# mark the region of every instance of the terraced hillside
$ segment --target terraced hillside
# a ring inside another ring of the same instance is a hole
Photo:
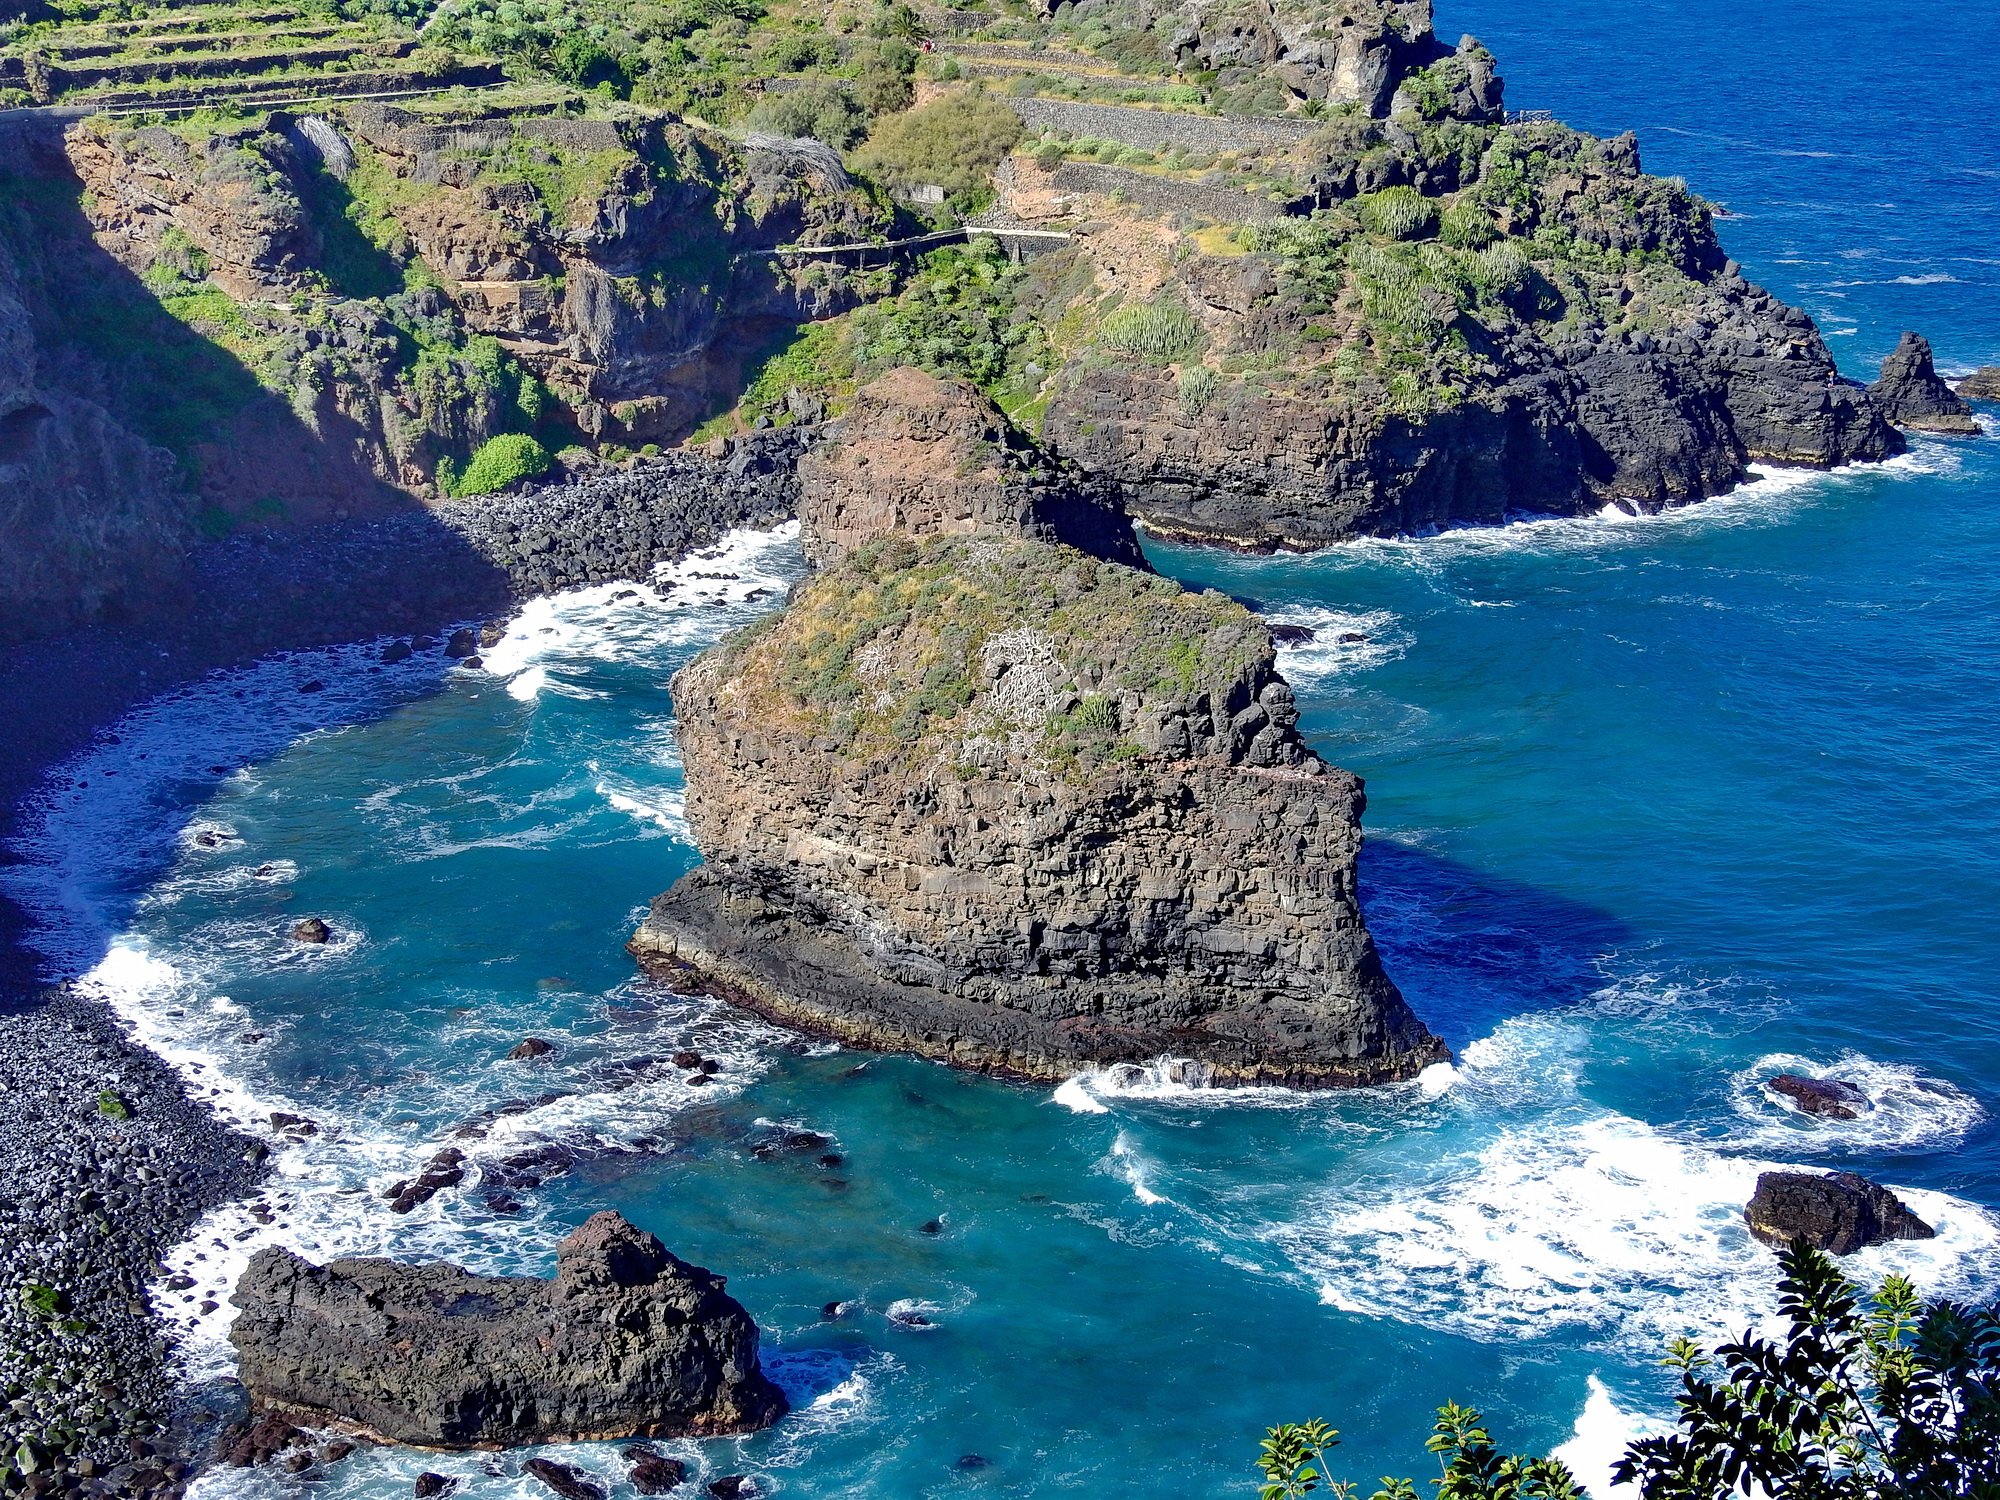
[[[75,0],[16,22],[0,56],[0,98],[9,104],[64,105],[95,111],[179,110],[200,107],[266,107],[343,97],[412,95],[499,83],[504,78],[497,59],[467,57],[424,42],[416,25],[391,13],[227,3],[217,0],[168,0],[148,6]]]

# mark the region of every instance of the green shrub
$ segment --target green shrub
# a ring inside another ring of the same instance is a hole
[[[1178,379],[1178,400],[1183,414],[1190,417],[1198,416],[1212,400],[1220,384],[1220,377],[1206,365],[1188,365],[1181,372]]]
[[[762,96],[741,122],[747,129],[785,137],[811,137],[843,151],[860,137],[866,126],[866,114],[844,87],[817,79],[799,89]]]
[[[1469,198],[1459,198],[1444,209],[1440,224],[1440,236],[1446,244],[1458,249],[1473,250],[1483,249],[1499,237],[1499,230],[1484,207]]]
[[[1038,326],[1016,315],[1015,293],[1025,274],[1006,259],[991,239],[979,239],[963,249],[947,248],[925,256],[897,299],[863,308],[854,316],[854,346],[858,361],[872,371],[902,365],[966,377],[989,391],[1006,376],[1011,362],[1028,357]]]
[[[855,89],[856,95],[871,117],[907,109],[913,96],[912,78],[918,57],[917,51],[903,41],[891,38],[867,43],[857,50],[856,57],[859,66]]]
[[[108,1120],[121,1121],[129,1119],[132,1112],[128,1104],[114,1091],[107,1089],[99,1092],[96,1101],[98,1115]]]
[[[30,1283],[23,1286],[20,1293],[22,1303],[31,1311],[44,1318],[55,1318],[67,1312],[69,1305],[68,1298],[56,1288],[44,1284]]]
[[[532,437],[510,432],[491,439],[478,449],[453,487],[453,493],[464,498],[497,493],[523,480],[545,473],[553,461],[546,449]]]
[[[1412,187],[1397,186],[1359,197],[1355,204],[1363,226],[1369,233],[1393,240],[1407,240],[1421,238],[1429,234],[1437,223],[1437,206]]]
[[[881,119],[854,159],[858,170],[904,192],[928,184],[942,187],[950,198],[962,205],[987,193],[994,168],[1020,137],[1023,125],[1011,109],[977,90],[963,89],[944,94],[929,104]]]
[[[1485,299],[1504,304],[1513,303],[1534,285],[1535,273],[1530,259],[1520,246],[1510,240],[1489,246],[1471,259],[1470,273],[1473,284]]]
[[[1109,347],[1162,359],[1172,359],[1192,351],[1201,341],[1201,327],[1186,307],[1176,300],[1163,297],[1147,303],[1123,305],[1112,312],[1105,320],[1100,331],[1100,341]]]

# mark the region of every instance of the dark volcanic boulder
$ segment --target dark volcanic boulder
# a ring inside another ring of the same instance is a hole
[[[1959,381],[1956,388],[1958,396],[1965,399],[2000,403],[2000,366],[1983,366]]]
[[[1818,1079],[1782,1073],[1768,1080],[1766,1086],[1773,1092],[1793,1101],[1803,1113],[1822,1117],[1849,1120],[1857,1119],[1871,1108],[1867,1095],[1853,1084],[1837,1079]]]
[[[1969,405],[1945,383],[1935,370],[1932,350],[1927,340],[1914,332],[1904,332],[1895,350],[1884,362],[1880,378],[1868,390],[1893,424],[1906,429],[1970,436],[1981,431]]]
[[[1828,1174],[1773,1172],[1761,1174],[1745,1215],[1752,1234],[1767,1243],[1786,1244],[1799,1238],[1831,1254],[1844,1255],[1883,1241],[1933,1239],[1936,1231],[1917,1217],[1891,1191],[1853,1173],[1839,1172]]]
[[[300,1412],[392,1441],[446,1448],[614,1438],[701,1435],[756,1430],[784,1413],[785,1399],[758,1366],[756,1326],[717,1276],[674,1258],[654,1237],[609,1212],[595,1215],[560,1244],[554,1279],[479,1276],[448,1264],[407,1265],[384,1259],[351,1259],[316,1266],[281,1248],[266,1248],[251,1259],[232,1300],[241,1311],[231,1330],[241,1377],[258,1409]]]
[[[674,680],[690,825],[707,862],[657,900],[631,947],[647,966],[843,1041],[1053,1081],[1086,1065],[1174,1056],[1203,1063],[1213,1081],[1345,1085],[1409,1077],[1446,1055],[1385,974],[1355,895],[1363,793],[1358,779],[1323,762],[1297,734],[1297,712],[1265,626],[1237,602],[1041,542],[985,533],[868,545],[799,588],[790,606],[686,667]]]
[[[861,390],[844,418],[798,461],[802,541],[808,557],[821,566],[891,533],[931,534],[999,530],[1061,543],[1138,569],[1147,567],[1112,487],[1056,464],[1010,424],[993,402],[968,382],[905,367],[891,370]]]

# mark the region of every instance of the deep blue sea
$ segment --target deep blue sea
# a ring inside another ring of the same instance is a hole
[[[798,1410],[765,1435],[672,1446],[707,1476],[743,1472],[784,1496],[1249,1496],[1263,1427],[1319,1414],[1343,1429],[1350,1474],[1423,1473],[1429,1409],[1451,1397],[1484,1407],[1504,1442],[1567,1455],[1597,1487],[1620,1440],[1666,1408],[1657,1351],[1671,1334],[1730,1332],[1769,1314],[1772,1259],[1741,1228],[1740,1207],[1765,1164],[1852,1165],[1898,1186],[1941,1235],[1854,1259],[1968,1296],[2000,1287],[2000,442],[1927,440],[1880,470],[1769,476],[1729,499],[1659,518],[1544,522],[1265,560],[1155,547],[1157,564],[1321,631],[1283,656],[1317,745],[1369,781],[1365,899],[1393,973],[1460,1060],[1422,1083],[1349,1096],[1190,1093],[1157,1076],[1028,1089],[821,1046],[638,981],[621,946],[648,898],[690,867],[667,678],[704,645],[769,605],[799,568],[790,537],[741,538],[640,592],[608,588],[535,605],[480,670],[374,666],[365,648],[270,661],[147,706],[50,783],[9,885],[36,905],[53,967],[82,970],[223,1105],[249,1118],[294,1109],[325,1129],[279,1155],[274,1229],[224,1210],[177,1259],[201,1284],[177,1308],[192,1377],[228,1371],[221,1317],[194,1311],[255,1249],[445,1255],[482,1267],[543,1272],[564,1229],[610,1205],[731,1278]],[[2000,360],[2000,82],[1974,8],[1926,4],[1450,0],[1440,32],[1476,31],[1501,57],[1510,102],[1605,132],[1636,128],[1647,162],[1731,209],[1724,240],[1750,275],[1812,311],[1850,374],[1865,377],[1906,326],[1930,335],[1947,370]],[[556,1100],[505,1118],[477,1155],[553,1139],[598,1153],[503,1217],[458,1191],[397,1217],[380,1195],[480,1109],[553,1092]],[[467,1476],[477,1496],[541,1495],[513,1455],[376,1455],[338,1465],[317,1494],[389,1500],[424,1467]],[[1778,1068],[1830,1072],[1862,1084],[1876,1107],[1856,1123],[1808,1122],[1761,1088]],[[716,1087],[631,1079],[618,1062],[691,1044],[724,1063]],[[790,1125],[834,1136],[839,1168],[755,1150]],[[205,1479],[202,1496],[277,1495],[286,1481],[238,1473]],[[300,916],[328,918],[338,940],[309,954],[284,939]],[[563,1454],[610,1477],[623,1472],[608,1445]],[[551,1059],[501,1060],[528,1033],[558,1043]]]

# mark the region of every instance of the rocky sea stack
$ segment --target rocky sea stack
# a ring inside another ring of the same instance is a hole
[[[445,1263],[411,1266],[384,1259],[351,1259],[315,1266],[283,1248],[266,1248],[251,1260],[232,1300],[241,1311],[232,1328],[241,1377],[259,1410],[302,1414],[388,1441],[443,1448],[493,1447],[556,1441],[724,1434],[761,1429],[784,1414],[786,1399],[759,1368],[756,1326],[716,1275],[678,1260],[654,1237],[608,1212],[595,1215],[560,1244],[554,1279],[479,1276]]]
[[[1355,897],[1362,786],[1304,745],[1267,628],[1241,604],[1015,530],[914,537],[886,526],[912,520],[919,507],[880,510],[875,536],[800,588],[787,608],[691,664],[674,681],[691,828],[708,862],[658,899],[631,946],[651,969],[699,981],[770,1015],[844,1040],[1032,1078],[1061,1079],[1083,1066],[1178,1055],[1204,1065],[1216,1082],[1348,1085],[1410,1076],[1445,1055],[1384,973]],[[957,511],[995,516],[1002,505],[997,476]],[[805,484],[804,528],[822,536],[824,487]],[[866,453],[821,458],[819,472],[858,468]]]
[[[1884,362],[1880,376],[1868,390],[1893,423],[1907,429],[1955,435],[1977,435],[1981,430],[1969,404],[1937,374],[1931,344],[1921,335],[1905,331],[1893,353]]]

